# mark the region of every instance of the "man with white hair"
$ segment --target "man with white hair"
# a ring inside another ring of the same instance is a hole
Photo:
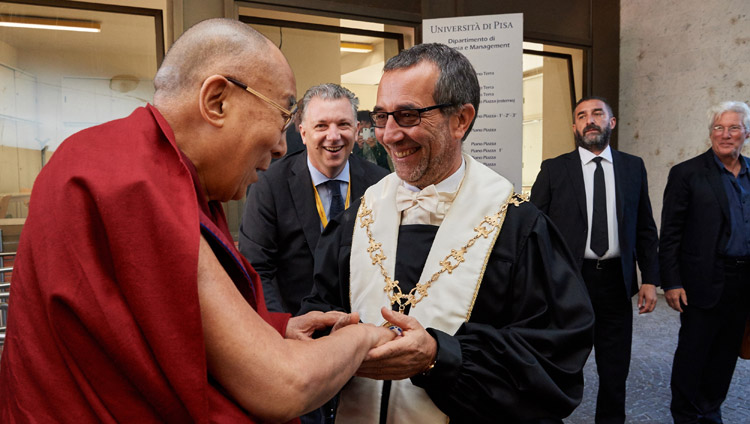
[[[659,255],[662,285],[668,305],[680,313],[681,327],[673,364],[671,384],[672,394],[671,411],[675,423],[722,423],[720,408],[729,389],[750,307],[750,185],[750,172],[748,158],[740,154],[750,135],[750,108],[743,102],[727,101],[710,108],[708,126],[711,148],[703,154],[674,166],[670,171],[664,194]]]

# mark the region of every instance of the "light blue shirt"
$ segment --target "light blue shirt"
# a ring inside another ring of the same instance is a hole
[[[347,160],[344,167],[340,173],[332,178],[329,178],[315,168],[308,157],[307,162],[308,167],[312,181],[318,192],[328,220],[331,219],[329,210],[332,196],[327,186],[322,184],[330,180],[336,180],[346,183],[344,184],[340,184],[341,195],[345,202],[348,189],[348,185],[350,181],[349,163]]]

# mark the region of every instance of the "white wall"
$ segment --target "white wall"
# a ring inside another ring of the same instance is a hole
[[[722,0],[709,2],[702,0],[626,0],[621,2],[620,89],[618,125],[620,150],[638,155],[644,159],[648,173],[651,199],[657,225],[660,221],[663,192],[670,167],[705,151],[710,147],[706,110],[712,105],[725,100],[750,101],[750,0]],[[750,153],[750,149],[745,148],[744,154]]]
[[[37,93],[37,111],[40,124],[38,137],[40,145],[47,145],[54,151],[65,138],[81,129],[114,119],[126,116],[136,107],[151,101],[153,96],[153,87],[152,78],[156,70],[155,58],[145,55],[137,56],[112,53],[108,55],[90,54],[51,50],[30,50],[18,55],[19,67],[34,74],[38,80]],[[109,79],[116,75],[129,74],[141,79],[137,89],[128,93],[119,93],[109,90]],[[116,106],[123,102],[129,105],[124,108]],[[85,117],[75,111],[85,112]]]
[[[297,92],[297,96],[299,100],[310,87],[324,83],[340,83],[341,65],[341,59],[339,49],[339,34],[314,32],[292,28],[283,28],[281,37],[278,28],[261,25],[250,25],[270,39],[277,46],[281,44],[281,51],[287,59],[291,67],[295,72]]]
[[[12,46],[0,40],[0,63],[6,64],[8,66],[13,67],[17,67],[17,50]]]

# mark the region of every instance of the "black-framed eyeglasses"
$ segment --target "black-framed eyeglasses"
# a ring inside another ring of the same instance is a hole
[[[245,84],[231,77],[225,76],[226,79],[250,93],[256,96],[280,111],[285,120],[285,121],[281,131],[285,131],[292,123],[295,116],[297,112],[297,104],[293,105],[292,110],[287,109],[255,90],[249,87]]]
[[[371,112],[370,115],[374,127],[383,128],[386,126],[388,119],[388,115],[393,116],[397,124],[402,127],[410,127],[419,125],[421,122],[421,114],[432,110],[452,106],[451,102],[418,109],[403,109],[391,112],[379,111]]]

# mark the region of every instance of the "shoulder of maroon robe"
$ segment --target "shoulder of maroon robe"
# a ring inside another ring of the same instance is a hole
[[[240,407],[230,400],[216,402],[222,397],[208,381],[197,290],[197,263],[199,239],[199,209],[192,179],[177,149],[171,129],[155,107],[138,108],[131,116],[79,132],[61,145],[37,178],[32,194],[30,211],[21,239],[13,282],[14,299],[0,374],[0,399],[14,400],[0,403],[0,417],[28,417],[29,411],[48,418],[77,416],[84,421],[138,421],[205,422],[216,416],[233,417],[235,422],[252,421]]]

